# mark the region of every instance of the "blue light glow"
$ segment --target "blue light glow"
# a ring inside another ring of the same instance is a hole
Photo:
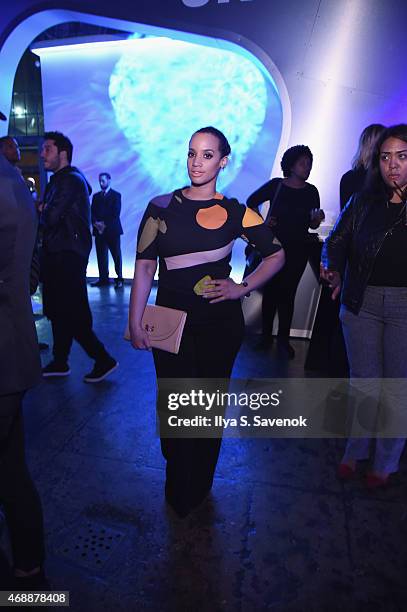
[[[138,34],[126,40],[91,41],[36,49],[41,61],[44,101],[45,130],[60,130],[70,137],[74,145],[73,163],[83,171],[95,192],[99,190],[98,173],[107,170],[112,176],[112,187],[122,193],[122,223],[124,230],[122,244],[124,275],[129,278],[133,275],[136,235],[141,216],[152,197],[187,184],[186,164],[188,140],[195,129],[212,124],[224,131],[231,144],[232,154],[226,171],[221,173],[220,191],[244,201],[249,194],[269,177],[279,142],[282,124],[282,109],[275,84],[248,52],[236,52],[221,47],[221,40],[214,46],[198,44],[191,34],[192,42],[163,37],[143,37]],[[243,266],[243,244],[233,252],[234,277],[239,277]],[[96,256],[93,249],[88,268],[89,276],[97,276]]]
[[[206,125],[214,125],[227,135],[233,152],[230,162],[222,176],[222,187],[226,187],[236,176],[249,150],[256,141],[266,116],[267,94],[264,78],[259,69],[249,60],[229,51],[166,38],[145,38],[136,40],[134,47],[125,50],[117,63],[110,79],[109,92],[118,125],[137,154],[144,173],[150,176],[163,191],[169,191],[182,183],[188,183],[185,167],[185,154],[188,141],[194,131]]]

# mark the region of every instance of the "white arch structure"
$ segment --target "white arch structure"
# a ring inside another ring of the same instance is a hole
[[[280,140],[271,174],[279,172],[278,162],[287,146],[291,129],[291,106],[286,85],[280,72],[269,56],[252,41],[233,32],[216,30],[216,33],[209,31],[197,33],[143,24],[135,22],[73,11],[58,9],[51,9],[35,13],[17,25],[15,29],[10,33],[0,51],[0,81],[3,85],[0,89],[0,108],[8,117],[11,109],[12,91],[14,79],[18,64],[25,50],[40,33],[49,28],[67,22],[79,22],[131,32],[142,32],[149,35],[162,36],[199,43],[208,46],[222,47],[247,56],[264,72],[270,77],[275,85],[282,107],[282,124]],[[5,121],[0,127],[0,135],[7,134],[7,125]]]

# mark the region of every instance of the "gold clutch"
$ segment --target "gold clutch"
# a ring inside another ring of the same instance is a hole
[[[175,309],[157,305],[151,305],[147,304],[143,314],[141,323],[143,328],[148,333],[150,341],[152,347],[176,354],[178,354],[187,315],[185,311]],[[124,336],[125,340],[130,340],[129,326],[127,326]]]

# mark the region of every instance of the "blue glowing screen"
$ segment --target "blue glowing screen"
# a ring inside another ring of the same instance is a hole
[[[270,75],[246,52],[163,37],[146,37],[136,34],[129,39],[58,46],[34,50],[41,58],[46,130],[60,130],[70,137],[74,145],[74,164],[81,168],[95,192],[99,190],[98,174],[105,170],[113,176],[111,186],[122,194],[122,224],[125,232],[122,241],[124,276],[133,276],[137,228],[144,210],[151,197],[187,185],[186,156],[189,138],[194,131],[206,125],[214,125],[226,134],[232,149],[230,161],[218,184],[219,190],[244,202],[249,194],[269,178],[281,134],[282,114],[279,96]],[[235,276],[240,276],[243,264],[243,243],[235,251],[233,261]],[[93,250],[88,269],[89,276],[97,276],[96,254]]]

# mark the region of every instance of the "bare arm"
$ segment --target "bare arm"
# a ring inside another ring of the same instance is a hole
[[[157,260],[140,259],[136,261],[135,272],[131,291],[129,315],[129,327],[132,346],[137,349],[150,349],[151,347],[148,335],[146,331],[142,329],[141,324],[142,317],[151,289],[152,284],[157,266]]]
[[[211,304],[230,299],[232,300],[240,298],[263,285],[282,269],[285,262],[285,255],[283,249],[281,249],[275,253],[264,258],[255,271],[244,279],[248,286],[235,283],[231,278],[207,281],[204,283],[210,287],[203,293],[203,297],[209,299]]]
[[[283,248],[275,253],[263,259],[256,269],[248,276],[244,280],[249,284],[245,289],[245,294],[262,286],[281,270],[285,263],[285,254]]]

